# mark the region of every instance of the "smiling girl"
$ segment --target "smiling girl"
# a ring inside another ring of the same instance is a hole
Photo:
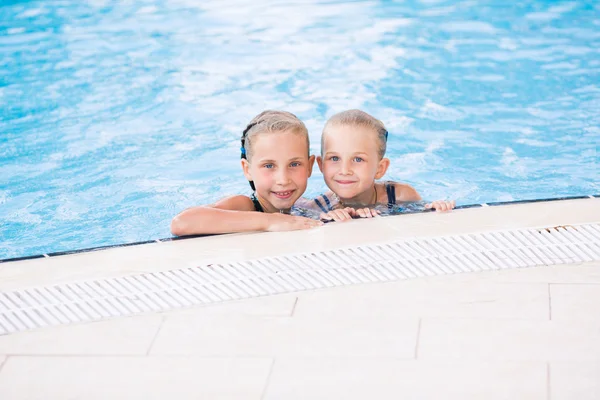
[[[321,156],[316,159],[326,184],[331,191],[322,197],[323,203],[317,198],[315,202],[325,214],[322,218],[339,221],[349,219],[353,216],[368,217],[376,216],[378,212],[368,206],[384,204],[390,207],[400,202],[413,202],[422,200],[420,194],[408,184],[390,181],[376,182],[385,175],[391,161],[385,157],[388,133],[383,123],[365,112],[358,110],[348,110],[332,116],[327,122],[324,128],[321,141]],[[439,200],[425,205],[425,208],[432,208],[438,211],[447,211],[454,208],[455,202]]]
[[[314,162],[314,156],[309,156],[309,140],[307,128],[295,115],[282,111],[267,110],[259,114],[246,126],[241,139],[241,164],[244,173],[254,191],[251,196],[237,195],[224,198],[213,204],[193,207],[185,210],[176,216],[171,222],[171,232],[178,236],[198,234],[245,232],[246,231],[282,231],[312,228],[321,225],[320,221],[299,216],[289,215],[292,207],[299,200],[306,189]]]

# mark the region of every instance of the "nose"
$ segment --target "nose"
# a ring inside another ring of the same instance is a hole
[[[280,168],[277,172],[275,178],[276,183],[282,185],[284,185],[290,182],[290,178],[289,173],[286,168]]]
[[[340,166],[340,173],[344,175],[351,175],[352,173],[351,167],[349,162],[342,162]]]

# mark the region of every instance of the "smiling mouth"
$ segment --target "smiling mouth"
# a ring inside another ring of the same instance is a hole
[[[286,199],[290,198],[294,191],[295,190],[290,190],[288,191],[272,192],[277,198],[282,199]]]
[[[347,185],[355,183],[355,181],[338,180],[335,182],[342,185]]]

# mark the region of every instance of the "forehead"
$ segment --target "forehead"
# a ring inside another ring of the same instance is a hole
[[[252,157],[274,159],[279,159],[301,157],[308,157],[308,143],[307,139],[304,135],[291,131],[285,131],[281,132],[272,132],[262,133],[253,138],[252,147]]]
[[[327,128],[323,138],[324,151],[337,151],[337,149],[352,149],[356,151],[364,151],[377,150],[379,145],[377,132],[375,132],[372,128],[361,126],[335,124]]]

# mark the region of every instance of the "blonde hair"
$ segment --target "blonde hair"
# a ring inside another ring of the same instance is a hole
[[[243,131],[241,139],[241,158],[250,161],[252,154],[252,143],[259,134],[289,131],[302,136],[306,139],[308,153],[310,146],[308,131],[305,125],[300,119],[290,112],[274,110],[265,110],[252,119]],[[252,181],[249,181],[251,188],[255,191],[255,187]]]
[[[252,119],[243,132],[241,140],[242,149],[242,158],[250,160],[252,153],[252,143],[255,137],[261,134],[277,132],[290,131],[305,137],[307,142],[307,150],[310,146],[308,131],[304,123],[293,114],[285,111],[267,110],[262,112]]]
[[[380,159],[384,157],[386,152],[388,132],[383,123],[366,112],[357,109],[353,109],[338,113],[329,118],[325,125],[321,139],[321,152],[323,152],[325,135],[329,127],[336,125],[359,127],[363,127],[371,130],[377,134],[377,139],[379,143],[378,152]]]

